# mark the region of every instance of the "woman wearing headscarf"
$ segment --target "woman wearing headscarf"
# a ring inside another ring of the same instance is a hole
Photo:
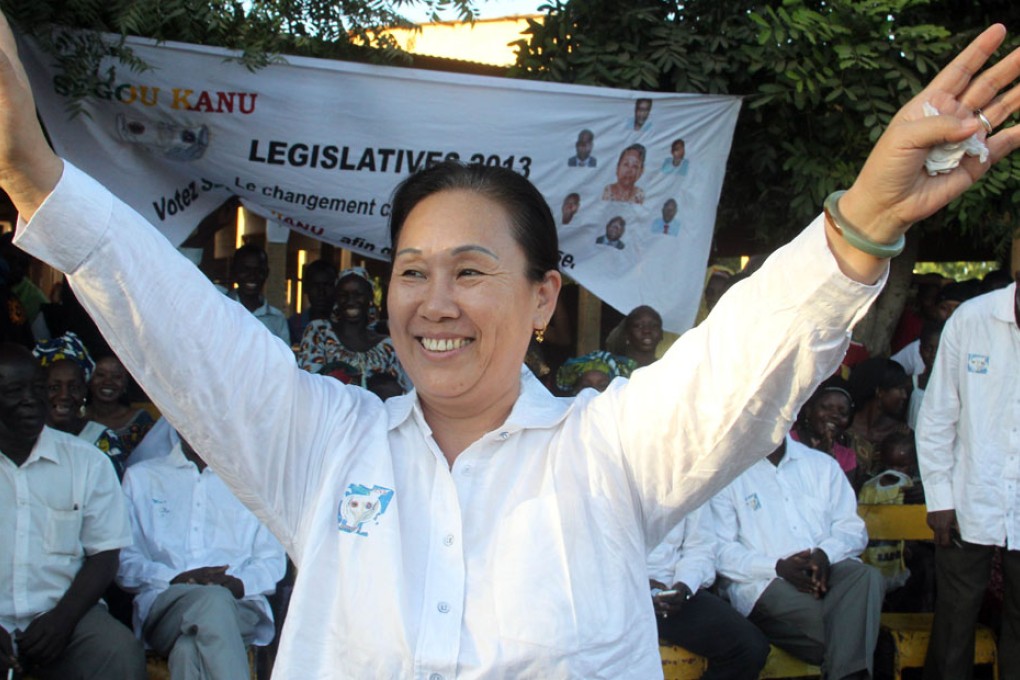
[[[305,329],[298,355],[298,366],[313,373],[330,374],[339,367],[348,375],[350,366],[358,372],[357,383],[366,388],[369,379],[377,375],[387,375],[397,380],[405,391],[410,387],[390,338],[372,330],[370,314],[374,299],[374,283],[363,267],[350,267],[337,276],[335,301],[330,318],[311,320]]]

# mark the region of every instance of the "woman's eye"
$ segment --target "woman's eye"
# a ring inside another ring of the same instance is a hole
[[[412,278],[424,278],[424,274],[420,271],[411,269],[407,269],[401,272],[401,277]]]
[[[474,269],[466,268],[468,269],[463,269],[458,272],[458,276],[469,276],[467,277],[476,276],[481,276],[482,272]]]

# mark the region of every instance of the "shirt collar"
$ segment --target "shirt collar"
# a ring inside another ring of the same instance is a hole
[[[510,432],[525,429],[546,428],[553,427],[565,418],[572,400],[554,397],[526,366],[521,367],[521,391],[510,414],[501,429]],[[416,391],[413,390],[407,394],[389,399],[385,403],[388,415],[388,429],[393,430],[400,426],[412,413],[416,414],[419,423],[426,424]]]
[[[1016,322],[1014,310],[1014,302],[1015,296],[1016,284],[1015,282],[1004,289],[995,292],[996,298],[992,307],[992,316],[997,319],[1015,326]]]
[[[20,467],[23,469],[30,464],[43,459],[56,464],[60,464],[60,458],[56,453],[59,443],[54,441],[55,437],[54,432],[49,426],[44,426],[32,450]],[[5,459],[13,465],[14,464],[6,455],[0,454],[0,458]]]
[[[251,312],[254,316],[261,316],[266,315],[269,311],[270,307],[266,298],[260,295],[260,306]],[[239,296],[236,288],[228,291],[227,296],[232,299],[239,302]]]
[[[771,467],[778,469],[784,466],[789,462],[793,462],[804,457],[804,454],[810,447],[792,438],[789,433],[785,436],[786,446],[785,453],[778,466],[772,466],[772,463],[767,460],[765,462]]]
[[[526,366],[522,366],[521,375],[521,392],[503,428],[508,431],[527,429],[543,429],[553,427],[559,423],[566,417],[573,400],[554,397]]]
[[[168,463],[177,468],[189,468],[198,473],[197,466],[184,455],[181,443],[179,439],[170,450],[166,457]]]
[[[56,442],[53,441],[55,437],[54,432],[49,426],[44,426],[34,446],[32,451],[23,466],[40,459],[44,459],[59,464],[60,460],[56,453]]]

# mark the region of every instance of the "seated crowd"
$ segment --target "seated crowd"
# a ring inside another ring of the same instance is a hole
[[[0,667],[42,678],[145,678],[145,649],[167,658],[172,678],[238,678],[248,676],[248,645],[269,645],[276,631],[269,600],[288,569],[284,548],[205,464],[199,442],[188,442],[136,404],[145,397],[133,392],[131,379],[64,285],[59,300],[51,302],[23,276],[24,257],[6,243],[0,247],[8,272],[4,295],[22,310],[3,319],[0,374],[0,506],[5,516],[0,541],[11,547],[0,563]],[[895,611],[932,611],[936,605],[934,549],[930,543],[870,542],[856,504],[925,503],[914,431],[946,320],[962,302],[983,292],[977,284],[924,284],[896,330],[893,358],[854,356],[807,401],[784,442],[684,520],[648,556],[649,597],[663,642],[679,645],[708,659],[706,678],[757,678],[773,644],[836,678],[872,677],[882,604]],[[341,271],[326,261],[311,262],[303,273],[309,305],[289,320],[261,296],[269,266],[263,250],[246,244],[234,256],[229,294],[286,342],[293,342],[300,367],[369,389],[384,400],[412,388],[388,337],[377,282],[360,266]],[[538,344],[528,354],[529,365],[554,393],[566,396],[591,388],[599,391],[656,360],[664,349],[662,319],[655,310],[643,305],[633,310],[608,337],[606,348],[549,367]],[[742,276],[714,267],[707,276],[702,315]]]

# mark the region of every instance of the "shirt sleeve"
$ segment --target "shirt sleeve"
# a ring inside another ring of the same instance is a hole
[[[246,598],[272,594],[276,589],[277,584],[284,576],[286,569],[286,557],[283,547],[261,523],[255,534],[250,557],[241,564],[230,568],[227,573],[240,579],[244,585]]]
[[[706,321],[683,335],[658,362],[634,372],[628,384],[609,397],[617,401],[609,410],[617,420],[623,457],[630,469],[641,508],[648,545],[656,545],[681,515],[702,504],[752,463],[771,452],[786,435],[801,406],[817,385],[836,370],[849,344],[849,329],[861,319],[883,286],[885,275],[875,285],[864,285],[843,276],[827,243],[823,217],[819,217],[795,240],[772,255],[757,273],[728,290]]]
[[[710,503],[705,505],[688,515],[686,532],[680,550],[680,555],[674,569],[674,583],[682,582],[695,592],[700,588],[709,588],[715,580],[716,560],[716,542],[713,512]]]
[[[130,545],[131,538],[127,515],[123,502],[119,482],[114,469],[105,455],[97,449],[90,446],[88,453],[91,459],[88,469],[88,478],[86,482],[81,534],[81,541],[84,552],[89,556]]]
[[[918,463],[925,494],[925,501],[929,511],[955,509],[952,485],[952,480],[955,465],[954,450],[958,424],[961,416],[959,369],[961,359],[959,318],[954,314],[948,321],[941,336],[932,371],[918,415],[916,438]]]
[[[332,332],[329,328],[329,320],[316,319],[309,322],[304,331],[297,356],[298,366],[302,369],[314,373],[318,373],[326,363],[326,345]]]
[[[279,315],[274,317],[272,330],[276,336],[289,345],[291,344],[290,330],[285,316],[281,312]]]
[[[833,458],[823,458],[831,492],[829,503],[832,513],[829,535],[822,540],[817,547],[825,552],[831,564],[850,558],[859,556],[867,546],[868,540],[866,526],[857,511],[857,499],[848,480]],[[824,473],[818,477],[823,478]]]
[[[146,220],[81,171],[65,161],[63,176],[28,224],[19,223],[17,245],[66,274],[75,293],[121,360],[168,420],[197,449],[210,452],[208,461],[243,504],[248,505],[298,559],[306,532],[304,507],[315,499],[327,477],[323,465],[343,465],[356,451],[354,446],[338,446],[375,436],[386,417],[381,403],[373,396],[297,369],[292,350],[240,304],[223,295]]]

